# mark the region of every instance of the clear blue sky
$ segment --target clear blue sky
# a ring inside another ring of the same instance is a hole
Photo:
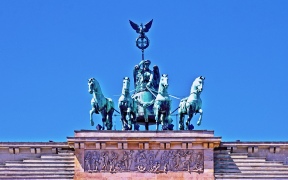
[[[245,141],[287,141],[288,101],[288,1],[273,0],[181,1],[121,1],[74,1],[2,0],[0,6],[0,80],[1,84],[0,97],[0,141],[65,141],[67,136],[73,136],[75,130],[96,128],[89,125],[89,113],[91,96],[88,92],[87,79],[94,76],[99,82],[105,96],[110,97],[117,103],[121,91],[122,77],[127,76],[132,77],[133,66],[141,61],[141,51],[134,46],[137,35],[128,22],[129,18],[137,23],[154,20],[152,27],[148,34],[151,44],[145,54],[152,62],[151,66],[158,65],[161,73],[169,74],[170,85],[169,90],[171,95],[182,97],[188,96],[192,82],[198,76],[202,75],[206,77],[204,90],[202,96],[204,115],[202,125],[197,130],[214,130],[216,136],[222,136],[224,141],[240,140]],[[120,129],[119,117],[115,117],[116,128]],[[177,108],[179,100],[173,99],[173,109]],[[100,116],[94,116],[96,123],[100,123]]]

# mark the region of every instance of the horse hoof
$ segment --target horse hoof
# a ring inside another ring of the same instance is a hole
[[[94,126],[94,121],[92,119],[90,122],[91,126]]]
[[[193,130],[194,128],[195,127],[191,124],[189,125],[187,130]]]

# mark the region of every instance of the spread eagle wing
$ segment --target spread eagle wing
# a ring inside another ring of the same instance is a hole
[[[144,28],[144,32],[148,32],[152,25],[153,19],[152,20],[145,24]]]
[[[135,23],[130,20],[129,21],[131,26],[135,31],[136,29],[137,34],[138,33],[140,32],[140,28],[138,24]]]
[[[159,87],[160,77],[161,79],[160,74],[160,72],[158,67],[156,64],[153,68],[153,77],[154,85],[154,89],[158,91]]]

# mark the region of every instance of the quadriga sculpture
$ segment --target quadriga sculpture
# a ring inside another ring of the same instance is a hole
[[[118,106],[120,110],[122,126],[122,130],[132,130],[132,125],[136,119],[136,106],[130,95],[130,81],[129,77],[124,77],[123,80],[122,93],[118,101]]]
[[[171,107],[171,101],[167,90],[169,85],[168,82],[168,76],[167,74],[163,74],[160,80],[159,86],[158,93],[155,100],[154,105],[154,111],[156,123],[156,130],[158,130],[158,127],[161,122],[162,128],[162,129],[166,129],[164,128],[171,124],[169,116]]]
[[[106,126],[107,130],[111,130],[112,128],[113,123],[112,122],[112,118],[114,110],[114,103],[111,98],[108,98],[104,97],[103,92],[102,94],[101,88],[98,82],[95,78],[90,78],[88,81],[88,89],[89,93],[93,95],[91,102],[92,109],[90,111],[90,120],[91,126],[94,126],[93,116],[93,113],[99,114],[100,113],[102,115],[103,131],[105,126]]]
[[[203,90],[203,88],[205,77],[201,76],[199,77],[197,77],[192,84],[190,94],[190,96],[183,99],[180,102],[178,111],[180,119],[179,124],[179,128],[180,130],[184,130],[184,121],[185,115],[188,115],[188,117],[186,121],[186,129],[191,130],[194,128],[191,128],[190,122],[194,114],[199,113],[200,113],[199,120],[198,118],[197,125],[201,125],[203,110],[201,109],[202,103],[202,99],[201,101],[200,95]]]

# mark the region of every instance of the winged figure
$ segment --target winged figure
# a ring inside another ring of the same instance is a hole
[[[154,76],[153,74],[154,88],[156,90],[158,90],[159,86],[159,83],[161,78],[158,66],[156,65],[154,65],[153,68],[153,72]]]
[[[148,32],[152,25],[153,19],[147,23],[143,26],[142,22],[140,25],[139,25],[135,23],[130,20],[129,21],[131,26],[136,32],[140,34],[141,37],[144,37],[146,32]]]
[[[146,88],[146,86],[152,87],[154,90],[158,91],[160,79],[161,78],[158,66],[154,64],[153,71],[149,69],[149,64],[150,66],[151,62],[150,60],[142,60],[137,66],[136,64],[133,71],[134,81],[134,86],[136,90],[136,92],[138,91],[145,90]],[[140,67],[143,66],[142,68]]]

